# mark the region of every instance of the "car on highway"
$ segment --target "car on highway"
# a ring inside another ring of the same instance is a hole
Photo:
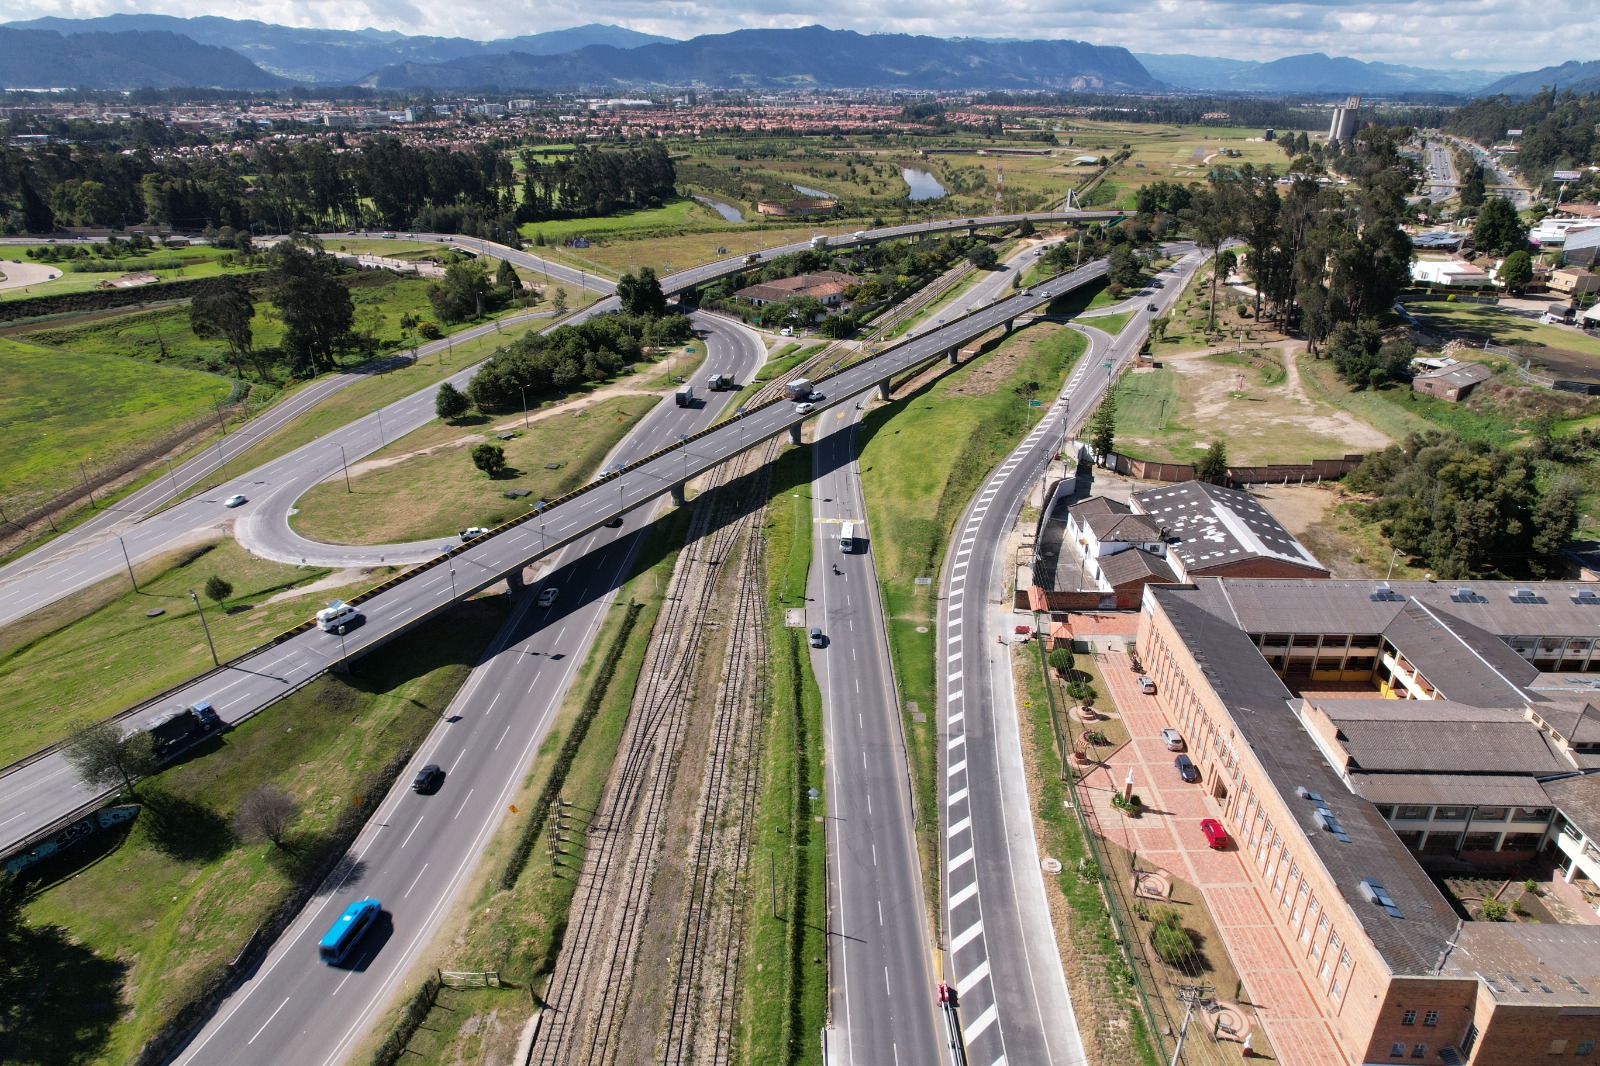
[[[623,516],[618,515],[606,521],[603,525],[607,528],[619,528],[624,524],[624,520]]]
[[[460,535],[460,539],[464,541],[469,541],[485,535],[490,531],[485,527],[481,527],[473,526],[461,531]]]
[[[811,647],[816,648],[823,648],[825,641],[825,637],[821,628],[814,626],[809,628],[809,642]]]
[[[1161,729],[1160,737],[1167,749],[1173,751],[1183,751],[1185,747],[1184,741],[1179,731],[1170,727]]]
[[[811,402],[802,402],[795,404],[794,412],[803,414],[811,412],[815,408],[815,404]]]
[[[445,772],[438,764],[427,764],[418,771],[413,780],[412,785],[413,790],[418,793],[433,793],[441,786],[445,776]]]
[[[825,394],[819,391],[813,390],[807,395],[807,400],[814,403],[825,399]]]
[[[228,508],[234,508],[242,505],[248,501],[246,496],[242,494],[235,494],[224,500],[224,506]]]
[[[1209,847],[1215,850],[1222,850],[1226,848],[1229,842],[1228,834],[1218,821],[1212,818],[1205,818],[1200,823],[1200,828]]]
[[[1178,754],[1174,760],[1174,764],[1184,782],[1193,783],[1199,781],[1200,777],[1198,769],[1187,754]]]
[[[537,601],[538,606],[544,608],[552,606],[556,601],[560,591],[555,586],[550,586],[543,589],[539,595]]]

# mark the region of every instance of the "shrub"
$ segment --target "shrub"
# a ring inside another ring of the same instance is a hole
[[[1485,899],[1480,910],[1480,917],[1486,921],[1497,922],[1506,920],[1508,912],[1507,904],[1495,899]]]

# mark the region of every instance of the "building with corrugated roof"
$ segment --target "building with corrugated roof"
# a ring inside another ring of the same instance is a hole
[[[1247,491],[1196,480],[1137,492],[1133,496],[1133,511],[1156,523],[1167,546],[1166,557],[1180,581],[1201,576],[1231,576],[1305,578],[1327,577],[1327,569]]]

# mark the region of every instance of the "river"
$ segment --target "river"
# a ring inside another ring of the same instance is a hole
[[[703,196],[697,195],[692,198],[700,203],[712,208],[725,220],[731,222],[744,222],[743,216],[738,209],[726,203]]]
[[[917,201],[938,199],[947,195],[948,191],[931,172],[919,168],[901,167],[901,174],[909,188],[908,200]]]

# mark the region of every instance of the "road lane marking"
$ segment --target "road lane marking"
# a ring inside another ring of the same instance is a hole
[[[968,849],[950,860],[949,867],[950,872],[953,873],[973,859],[974,855],[974,849],[968,847]]]
[[[247,1042],[247,1044],[253,1044],[254,1041],[276,1017],[286,1005],[289,1001],[290,997],[286,997],[284,1001],[280,1005]]]
[[[354,975],[356,971],[353,967],[338,984],[330,996],[336,996],[344,986]],[[366,957],[365,952],[356,965],[358,966],[365,961]]]
[[[951,939],[951,953],[953,954],[959,951],[969,943],[978,937],[983,932],[983,924],[981,920],[974,923]]]
[[[471,789],[466,797],[465,797],[461,806],[452,820],[458,818],[463,811],[475,789]]]
[[[965,787],[953,793],[949,797],[947,805],[953,806],[967,797],[968,791]]]
[[[997,1019],[998,1011],[996,1004],[992,1003],[987,1009],[975,1019],[971,1026],[966,1028],[964,1035],[969,1043],[973,1041],[991,1025]]]
[[[401,898],[408,898],[412,891],[420,880],[428,865],[426,862]]]
[[[979,888],[975,879],[974,881],[956,892],[949,899],[949,909],[953,911],[958,906],[977,894]]]
[[[413,828],[407,835],[405,839],[402,843],[401,848],[403,849],[420,826],[422,821],[425,816],[419,818]]]
[[[509,723],[503,732],[501,737],[497,742],[493,750],[498,750],[506,737],[513,723]]]
[[[952,839],[969,828],[971,824],[971,817],[964,817],[959,821],[951,825],[948,832],[948,836]]]
[[[985,957],[975,968],[964,977],[959,979],[957,983],[957,997],[964,997],[980,981],[989,975],[990,969],[989,959]]]

